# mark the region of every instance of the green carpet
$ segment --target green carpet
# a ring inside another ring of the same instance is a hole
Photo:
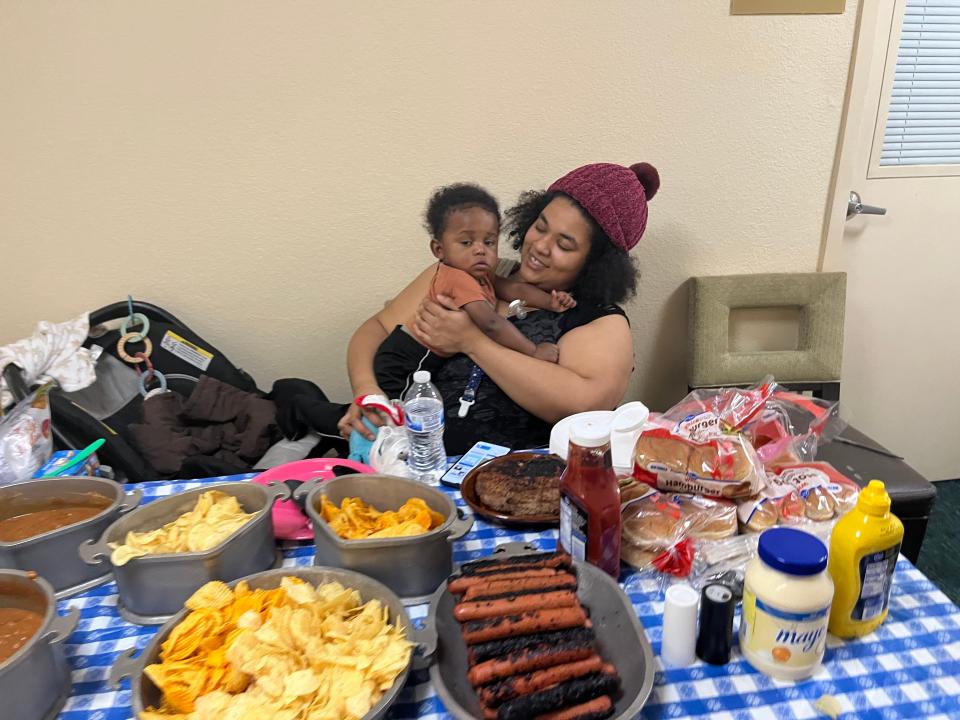
[[[928,577],[955,603],[960,605],[960,525],[960,479],[934,483],[938,494],[930,517],[926,534],[916,566]]]

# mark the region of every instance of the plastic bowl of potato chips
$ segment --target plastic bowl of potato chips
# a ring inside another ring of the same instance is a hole
[[[117,584],[118,610],[125,619],[138,624],[161,624],[182,607],[185,600],[205,582],[216,579],[229,581],[273,567],[278,558],[273,531],[271,510],[275,501],[289,498],[289,490],[282,484],[265,486],[245,481],[204,486],[144,505],[109,526],[98,541],[80,546],[80,558],[91,564],[110,563]]]
[[[362,474],[309,482],[297,489],[294,497],[305,498],[305,510],[312,522],[316,549],[314,565],[349,568],[373,577],[395,592],[407,604],[424,603],[452,571],[452,542],[463,537],[472,526],[473,516],[463,516],[450,496],[436,488],[408,479],[386,475]]]
[[[132,704],[136,720],[218,720],[240,718],[373,720],[384,716],[402,688],[412,663],[427,666],[435,646],[435,637],[425,631],[414,631],[401,601],[381,583],[354,572],[333,568],[306,567],[269,570],[229,584],[210,581],[186,600],[186,607],[162,627],[140,656],[132,659],[133,648],[117,658],[109,677],[115,688],[123,677],[131,678]]]

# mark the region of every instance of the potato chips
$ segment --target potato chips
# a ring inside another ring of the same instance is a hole
[[[207,491],[200,495],[193,509],[181,515],[173,521],[155,530],[142,532],[128,532],[122,545],[112,544],[111,560],[114,566],[121,566],[134,558],[152,554],[160,554],[203,551],[213,548],[253,518],[253,514],[245,513],[236,497],[217,491]]]
[[[397,511],[381,512],[357,498],[344,498],[339,509],[326,496],[321,497],[321,515],[336,534],[345,539],[363,539],[401,537],[419,535],[442,525],[445,520],[444,516],[430,509],[424,500],[417,498],[408,499]]]
[[[388,624],[388,609],[375,599],[361,605],[359,593],[334,582],[315,587],[295,577],[284,577],[279,589],[253,590],[243,581],[232,591],[221,582],[206,583],[185,604],[193,611],[176,626],[161,647],[160,663],[147,666],[144,672],[163,693],[162,707],[141,712],[138,720],[359,720],[376,704],[408,664],[412,646],[400,626]]]

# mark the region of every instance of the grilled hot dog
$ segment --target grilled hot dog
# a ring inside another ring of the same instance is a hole
[[[466,622],[463,626],[464,641],[469,645],[503,638],[584,626],[588,617],[581,606],[575,606],[542,610],[535,610],[493,618]]]
[[[464,600],[471,600],[482,595],[495,595],[503,593],[515,593],[558,588],[577,588],[577,577],[571,573],[559,573],[554,575],[519,578],[476,583],[468,587],[462,598]]]
[[[474,687],[488,684],[496,680],[585,659],[596,653],[591,646],[559,649],[541,646],[533,649],[527,649],[475,665],[468,673],[468,679]],[[598,664],[595,670],[600,670],[600,658],[597,656]]]
[[[481,560],[465,563],[461,568],[461,574],[470,575],[494,572],[508,572],[518,568],[548,567],[553,568],[569,568],[572,563],[571,557],[564,553],[549,552],[520,555],[505,558]]]
[[[537,692],[522,696],[501,705],[498,711],[498,720],[523,720],[553,712],[565,707],[577,705],[604,695],[610,695],[616,691],[619,683],[617,678],[603,673],[595,673],[587,676],[570,680]]]
[[[613,714],[614,707],[611,699],[607,694],[581,704],[538,716],[535,720],[603,720]]]
[[[509,700],[579,677],[600,671],[604,668],[603,660],[594,651],[587,649],[591,654],[579,660],[552,665],[544,669],[538,669],[534,672],[518,670],[498,682],[483,687],[478,692],[482,703],[491,707],[496,707]],[[476,666],[475,670],[484,666]],[[500,661],[490,661],[495,663]]]
[[[463,602],[455,607],[453,613],[455,618],[461,622],[491,618],[512,614],[523,611],[575,606],[578,602],[576,594],[570,590],[559,590],[561,591],[530,594],[523,594],[473,602]]]
[[[471,646],[468,650],[468,658],[471,665],[480,663],[490,659],[499,658],[526,648],[534,648],[540,646],[545,646],[561,648],[566,647],[594,646],[594,634],[586,628],[573,628],[565,630],[514,637],[509,637]]]
[[[565,573],[553,568],[540,567],[542,568],[516,568],[511,572],[501,572],[479,575],[464,575],[451,579],[448,583],[448,590],[453,594],[462,594],[470,587],[474,585],[483,584],[494,581],[513,580],[524,578],[557,576]]]

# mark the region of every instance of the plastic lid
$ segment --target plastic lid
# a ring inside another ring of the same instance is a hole
[[[811,534],[791,528],[772,528],[762,533],[759,540],[759,555],[762,561],[774,569],[791,575],[804,576],[816,575],[827,567],[827,549],[823,542]]]
[[[868,514],[872,515],[881,516],[889,513],[891,506],[891,500],[882,481],[874,479],[870,481],[866,487],[861,490],[857,504],[858,509]]]
[[[611,425],[612,432],[629,433],[634,432],[641,429],[646,422],[649,416],[649,411],[641,402],[632,402],[623,406],[616,411],[613,419]]]
[[[414,382],[419,384],[423,384],[431,382],[431,372],[424,370],[421,370],[414,372],[413,377]]]
[[[569,436],[570,442],[581,447],[598,447],[608,444],[610,440],[610,428],[608,424],[604,423],[600,423],[588,420],[580,420],[571,425]]]

